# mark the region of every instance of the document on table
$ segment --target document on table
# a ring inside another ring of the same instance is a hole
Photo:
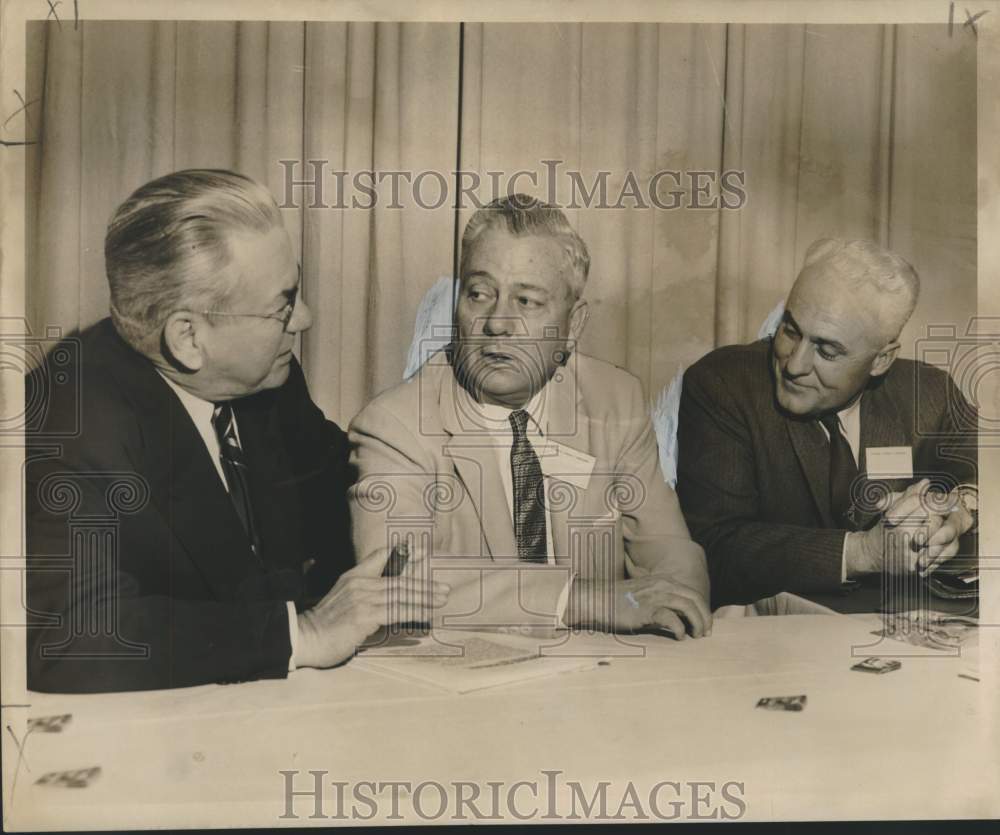
[[[360,653],[352,662],[353,666],[395,677],[424,682],[449,692],[461,694],[494,687],[514,684],[549,676],[593,668],[606,659],[594,656],[580,657],[555,657],[543,655],[543,645],[537,638],[493,632],[485,633],[438,629],[418,638],[407,637],[391,640]]]

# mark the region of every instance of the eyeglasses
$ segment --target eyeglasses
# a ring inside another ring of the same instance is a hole
[[[282,323],[283,330],[287,331],[291,319],[294,313],[299,297],[298,287],[296,288],[289,302],[279,311],[266,314],[232,312],[208,310],[200,311],[201,315],[247,318],[272,319],[276,320]]]

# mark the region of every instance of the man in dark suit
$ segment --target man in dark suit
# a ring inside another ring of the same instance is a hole
[[[299,666],[331,666],[351,656],[358,644],[386,623],[418,619],[445,591],[401,577],[383,580],[384,551],[353,567],[346,490],[351,482],[346,435],[313,404],[292,349],[296,335],[311,326],[311,313],[299,294],[300,270],[274,200],[261,185],[229,171],[190,170],[167,175],[142,186],[117,210],[104,245],[113,315],[55,349],[27,381],[29,400],[37,397],[44,417],[27,430],[26,497],[27,527],[28,687],[60,692],[152,689],[285,676]]]
[[[965,555],[976,509],[977,456],[976,415],[947,373],[921,362],[898,359],[900,331],[914,309],[919,291],[917,274],[905,260],[869,241],[821,240],[810,246],[774,339],[716,349],[691,367],[684,375],[678,430],[678,496],[694,538],[707,550],[714,606],[752,602],[787,590],[839,607],[839,594],[861,583],[876,588],[884,573],[911,579],[969,567],[966,561],[953,560],[961,546]]]

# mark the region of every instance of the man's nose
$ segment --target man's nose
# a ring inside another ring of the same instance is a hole
[[[288,332],[293,333],[298,333],[307,330],[312,326],[313,320],[311,311],[301,294],[296,300],[295,306],[287,328]]]
[[[813,346],[807,339],[800,339],[796,344],[785,365],[784,370],[789,377],[801,377],[810,373],[812,369],[813,359]]]
[[[493,304],[482,320],[482,327],[484,335],[491,336],[510,336],[523,330],[523,325],[517,317],[513,316],[503,303],[498,299]]]

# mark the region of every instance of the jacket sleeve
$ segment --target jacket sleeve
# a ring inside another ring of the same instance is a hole
[[[347,433],[335,423],[329,420],[311,398],[300,366],[293,362],[289,381],[294,393],[294,408],[285,419],[284,431],[297,437],[301,461],[297,462],[296,494],[304,523],[304,549],[312,564],[305,576],[304,597],[296,603],[299,609],[307,608],[323,597],[341,575],[355,564],[352,540],[348,489],[356,480],[356,470],[349,460],[350,450]]]
[[[664,481],[660,467],[656,440],[638,379],[630,378],[629,390],[626,396],[629,417],[620,421],[617,430],[626,429],[622,449],[615,466],[615,472],[627,479],[622,486],[626,495],[622,514],[629,572],[632,577],[648,573],[662,573],[701,592],[708,599],[709,581],[703,548],[692,540],[675,493]],[[637,489],[642,493],[638,501],[627,501]]]
[[[407,520],[423,528],[433,521],[433,508],[427,505],[438,480],[434,458],[420,443],[402,419],[390,413],[376,401],[363,409],[352,422],[349,429],[352,467],[357,475],[357,482],[348,490],[355,558],[359,561],[390,544],[390,533],[405,534]]]
[[[944,490],[962,484],[978,486],[979,465],[978,410],[971,405],[949,375],[940,370],[920,365],[918,369],[923,383],[918,390],[916,401],[918,431],[925,428],[924,415],[939,416],[931,419],[930,431],[919,446],[920,451],[917,464],[921,476],[941,480]],[[963,571],[978,565],[978,529],[975,527],[960,538],[959,554],[941,567],[946,571]]]

